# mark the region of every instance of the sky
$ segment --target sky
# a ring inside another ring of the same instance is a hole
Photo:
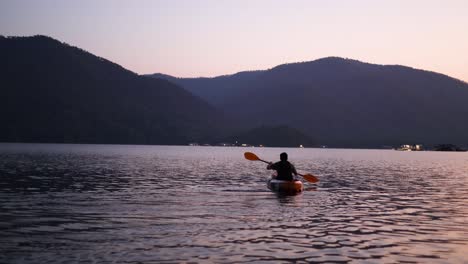
[[[442,73],[468,82],[468,1],[464,0],[246,0],[85,0],[74,1],[54,0],[0,0],[0,35],[15,36],[47,35],[105,58],[139,74],[145,74],[158,72],[180,77],[208,77],[234,73],[247,70],[263,70],[285,63],[308,61],[331,56],[337,56],[378,64],[398,64]]]

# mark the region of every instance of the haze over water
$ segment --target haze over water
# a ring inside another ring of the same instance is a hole
[[[366,261],[377,263],[401,262],[464,263],[468,262],[468,157],[467,153],[403,152],[383,150],[298,149],[93,145],[0,144],[0,263],[116,262],[223,262],[330,262],[359,263]],[[247,161],[243,157],[244,151],[252,151],[265,160],[276,160],[280,152],[286,151],[300,172],[316,174],[322,180],[316,185],[308,184],[304,193],[296,196],[282,197],[267,190],[265,182],[269,175],[263,163]]]

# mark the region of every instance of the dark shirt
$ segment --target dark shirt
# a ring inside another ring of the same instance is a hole
[[[295,167],[289,162],[287,161],[279,161],[269,166],[270,169],[276,170],[278,175],[277,175],[276,179],[281,180],[285,180],[292,181],[294,180],[293,175],[294,174],[292,173],[297,174]]]

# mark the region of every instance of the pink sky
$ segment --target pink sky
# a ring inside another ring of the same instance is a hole
[[[399,64],[442,73],[468,82],[468,1],[462,0],[435,1],[431,0],[394,0],[390,1],[360,0],[330,0],[326,1],[312,0],[295,1],[255,0],[186,0],[148,1],[92,0],[69,1],[53,0],[1,0],[0,5],[0,34],[21,36],[41,34],[53,37],[115,62],[140,74],[159,72],[181,77],[212,76],[234,73],[245,70],[267,69],[283,63],[307,61],[329,56],[338,56],[379,64]]]

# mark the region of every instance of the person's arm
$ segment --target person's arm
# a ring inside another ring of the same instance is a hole
[[[267,166],[267,170],[273,170],[273,168],[272,168],[274,164],[271,162],[269,162]]]
[[[296,177],[298,174],[294,165],[292,164],[291,163],[292,172]]]
[[[268,170],[277,170],[278,162],[274,163],[273,162],[269,162],[269,165],[267,167]]]

